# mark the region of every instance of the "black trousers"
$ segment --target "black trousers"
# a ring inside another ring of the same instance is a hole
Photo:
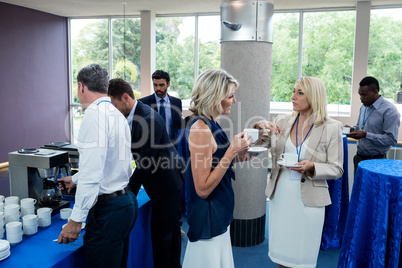
[[[372,159],[384,159],[386,158],[386,154],[372,155],[365,156],[365,155],[356,154],[353,159],[354,167],[354,174],[355,176],[358,166],[358,164],[362,161]]]
[[[170,268],[177,268],[181,267],[180,261],[181,251],[181,243],[180,220],[181,216],[180,203],[180,191],[168,197],[160,200],[151,200],[152,207],[151,218],[151,232],[153,252],[154,267],[157,268],[165,267]]]
[[[133,227],[138,214],[138,204],[135,196],[131,191],[125,195],[120,196],[113,199],[98,202],[90,210],[87,217],[84,239],[84,250],[86,267],[92,267],[96,268],[103,267],[107,268],[114,267],[127,267],[127,262],[129,246],[129,238],[131,230]]]

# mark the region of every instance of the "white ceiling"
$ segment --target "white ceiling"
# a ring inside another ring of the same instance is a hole
[[[0,0],[2,2],[12,4],[37,10],[56,15],[67,17],[79,17],[102,16],[114,15],[123,16],[123,2],[126,2],[125,9],[126,15],[139,15],[140,11],[147,10],[152,11],[158,14],[198,13],[213,12],[219,12],[221,3],[225,1],[221,0],[131,0]],[[298,9],[328,8],[337,7],[354,7],[359,0],[275,0],[274,3],[275,10]],[[402,5],[402,0],[372,0],[372,6],[385,6]]]

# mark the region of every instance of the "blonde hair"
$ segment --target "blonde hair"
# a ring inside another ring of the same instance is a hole
[[[321,125],[325,120],[327,116],[327,98],[326,89],[324,84],[322,80],[318,78],[306,76],[301,78],[296,82],[300,87],[304,93],[313,111],[312,117],[315,125]]]
[[[221,69],[209,69],[202,72],[195,82],[192,92],[190,106],[189,110],[197,116],[205,117],[209,119],[215,116],[222,114],[223,110],[221,105],[221,101],[230,95],[231,91],[233,87],[238,88],[238,83],[236,79],[225,71]]]

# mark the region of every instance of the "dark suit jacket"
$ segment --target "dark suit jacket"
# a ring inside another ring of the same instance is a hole
[[[182,101],[178,98],[168,95],[169,101],[170,99],[171,112],[172,122],[170,126],[170,128],[172,135],[171,140],[176,146],[177,142],[179,129],[185,128],[184,127],[184,123],[182,117]],[[158,108],[156,102],[155,94],[153,94],[140,99],[139,100],[148,105],[152,108],[157,112],[158,112]]]
[[[143,104],[140,100],[138,103],[133,116],[132,127],[132,144],[131,149],[136,165],[135,171],[130,179],[130,187],[136,196],[142,184],[150,198],[154,200],[160,199],[167,197],[180,191],[184,180],[182,176],[184,168],[181,158],[175,148],[171,143],[163,120],[161,116],[147,105]]]

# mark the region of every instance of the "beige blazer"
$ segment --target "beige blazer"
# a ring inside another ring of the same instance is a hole
[[[331,201],[326,180],[335,180],[341,177],[343,173],[343,152],[342,123],[328,117],[321,126],[314,125],[309,138],[304,159],[314,162],[315,171],[303,173],[300,181],[301,197],[304,204],[311,207],[318,207],[330,205]],[[256,145],[271,147],[272,158],[273,164],[270,178],[268,180],[267,187],[265,192],[268,198],[273,198],[278,178],[281,172],[285,168],[277,164],[280,156],[284,151],[286,141],[290,134],[291,129],[297,117],[296,116],[280,115],[274,121],[277,126],[281,129],[282,133],[277,135],[269,133],[261,136]]]

